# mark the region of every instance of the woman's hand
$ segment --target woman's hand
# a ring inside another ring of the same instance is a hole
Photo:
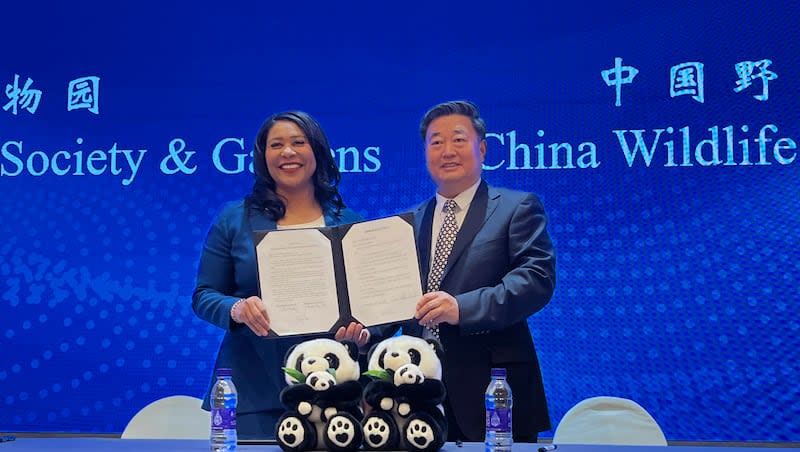
[[[359,348],[367,344],[370,338],[369,330],[359,323],[355,322],[351,322],[347,327],[340,327],[335,334],[335,341],[349,340],[355,342]]]
[[[270,322],[268,314],[261,299],[255,295],[247,298],[239,300],[234,306],[231,312],[232,319],[237,323],[242,323],[246,325],[258,336],[267,336],[270,329]]]

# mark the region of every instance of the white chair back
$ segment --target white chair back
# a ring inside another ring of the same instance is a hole
[[[178,395],[156,400],[143,408],[130,420],[122,434],[122,439],[208,439],[210,431],[210,413],[201,408],[202,400],[193,397]]]
[[[553,444],[593,444],[616,445],[656,445],[667,446],[667,441],[661,429],[653,417],[642,407],[632,400],[615,397],[601,396],[586,399],[573,406],[562,418],[554,434]]]

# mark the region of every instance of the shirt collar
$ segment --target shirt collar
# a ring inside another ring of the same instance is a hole
[[[457,195],[453,199],[457,203],[459,211],[468,209],[469,206],[481,182],[480,177],[477,182]],[[436,207],[437,211],[441,211],[442,207],[447,200],[452,198],[446,198],[437,192],[436,195]]]

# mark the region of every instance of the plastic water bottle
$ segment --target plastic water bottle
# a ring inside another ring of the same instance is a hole
[[[510,452],[513,441],[512,426],[512,407],[513,401],[511,389],[506,380],[506,368],[491,368],[491,380],[487,388],[485,395],[486,421],[485,446],[486,451],[497,452]]]
[[[211,427],[210,440],[212,452],[231,452],[236,450],[237,442],[236,418],[237,392],[232,380],[232,371],[228,368],[219,368],[216,372],[217,379],[211,394]]]

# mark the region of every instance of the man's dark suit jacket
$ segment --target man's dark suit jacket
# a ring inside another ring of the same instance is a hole
[[[536,195],[489,186],[482,180],[470,205],[447,263],[440,288],[457,299],[460,310],[460,325],[440,324],[440,337],[444,348],[443,373],[449,400],[459,427],[469,441],[483,441],[485,425],[484,392],[490,380],[490,368],[506,367],[514,398],[513,413],[513,428],[515,441],[532,441],[539,432],[551,428],[538,360],[527,322],[528,316],[542,309],[550,300],[555,284],[555,258],[553,246],[546,230],[546,219],[542,205]],[[432,198],[418,207],[415,213],[417,236],[423,287],[427,287],[432,241],[432,222],[436,199]],[[423,332],[416,320],[403,324],[404,334],[421,336]]]

